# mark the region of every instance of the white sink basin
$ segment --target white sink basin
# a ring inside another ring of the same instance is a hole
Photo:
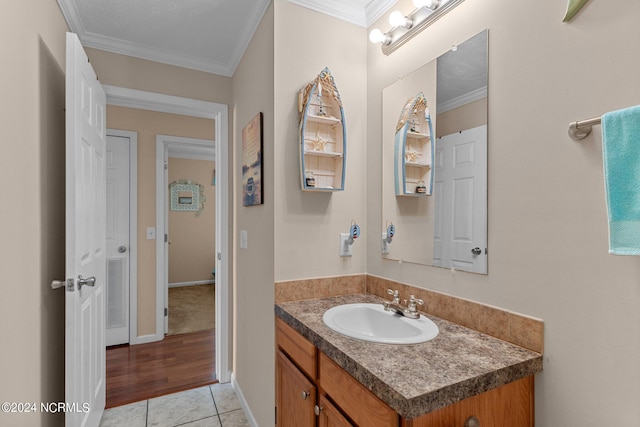
[[[326,311],[323,316],[324,323],[333,330],[347,336],[367,341],[392,344],[414,344],[428,341],[436,337],[439,332],[437,325],[423,315],[418,319],[410,319],[390,311],[385,311],[382,304],[362,303],[338,305]]]

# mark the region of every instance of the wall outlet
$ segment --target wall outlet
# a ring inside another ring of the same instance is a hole
[[[342,257],[348,257],[352,256],[351,250],[351,246],[347,243],[350,237],[349,233],[340,233],[340,240],[339,255]]]

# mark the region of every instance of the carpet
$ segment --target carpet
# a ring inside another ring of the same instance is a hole
[[[199,285],[169,288],[169,306],[168,335],[172,335],[188,333],[197,331],[215,329],[215,284],[208,285]]]

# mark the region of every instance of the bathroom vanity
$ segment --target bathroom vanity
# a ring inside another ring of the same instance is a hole
[[[499,426],[522,427],[534,425],[534,374],[543,370],[541,354],[427,314],[438,326],[440,332],[436,338],[424,343],[408,345],[379,344],[350,338],[334,331],[324,324],[322,318],[324,311],[337,305],[361,302],[382,304],[385,300],[369,293],[318,299],[277,303],[275,307],[277,352],[276,363],[277,425],[281,427],[328,426],[374,426],[430,427],[445,426],[478,427]]]

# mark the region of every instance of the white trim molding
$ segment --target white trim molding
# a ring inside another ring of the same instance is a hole
[[[203,280],[199,281],[183,282],[169,283],[168,286],[169,288],[186,287],[191,286],[204,285],[215,284],[215,280]]]
[[[488,90],[487,86],[485,86],[467,93],[442,103],[438,103],[436,107],[437,114],[440,114],[449,111],[467,104],[487,97]]]
[[[244,412],[251,427],[260,427],[257,422],[249,406],[247,401],[237,380],[235,374],[231,374],[231,383],[235,391],[242,408]]]
[[[398,1],[396,0],[372,0],[365,7],[360,1],[330,0],[289,0],[290,2],[309,9],[346,21],[365,28],[377,21],[392,6]]]

